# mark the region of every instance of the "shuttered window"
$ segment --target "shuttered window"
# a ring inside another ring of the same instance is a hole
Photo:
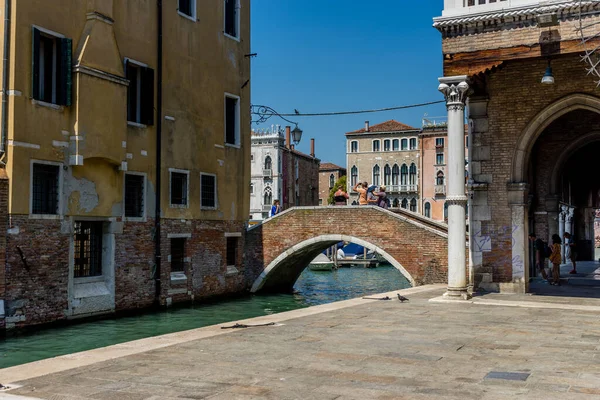
[[[128,121],[150,126],[154,124],[154,69],[140,65],[127,59],[125,65],[126,72],[126,76],[129,81],[127,101],[127,115]]]
[[[72,40],[67,38],[59,38],[46,33],[34,27],[32,33],[33,38],[32,53],[32,97],[36,100],[59,105],[70,106],[72,93]]]
[[[216,176],[212,175],[205,174],[201,174],[201,208],[214,209],[216,208],[216,199],[217,195],[216,180]]]
[[[140,218],[144,216],[144,175],[125,174],[125,216],[128,217]]]

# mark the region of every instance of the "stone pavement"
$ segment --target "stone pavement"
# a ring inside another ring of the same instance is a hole
[[[587,299],[593,302],[582,307],[576,296],[561,304],[545,302],[546,296],[540,296],[538,301],[520,301],[521,296],[494,298],[491,303],[512,302],[519,306],[485,305],[485,296],[467,304],[437,303],[428,300],[444,292],[441,286],[406,289],[399,292],[410,298],[410,303],[357,299],[249,320],[254,323],[274,321],[278,325],[237,330],[224,330],[212,327],[137,342],[0,370],[0,382],[15,388],[0,395],[4,399],[117,399],[121,400],[230,399],[507,399],[513,396],[526,399],[599,399],[600,393],[600,299]]]

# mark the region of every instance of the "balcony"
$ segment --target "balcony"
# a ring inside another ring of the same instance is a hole
[[[444,3],[443,17],[464,15],[468,14],[483,13],[505,9],[511,8],[524,7],[532,5],[538,5],[541,3],[551,1],[549,0],[471,0],[445,0]]]
[[[435,185],[435,195],[438,196],[444,196],[446,193],[446,189],[445,185]]]
[[[272,206],[270,205],[263,205],[262,209],[264,213],[265,212],[269,212],[270,211]]]
[[[405,184],[401,185],[391,185],[387,187],[387,192],[390,193],[409,193],[418,192],[418,184]]]
[[[272,178],[273,174],[272,173],[272,169],[263,169],[263,176],[266,178]]]

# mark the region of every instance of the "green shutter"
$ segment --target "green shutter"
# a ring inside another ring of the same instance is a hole
[[[61,59],[60,72],[60,87],[59,98],[60,96],[59,104],[67,106],[70,106],[72,102],[72,39],[62,38],[59,43],[60,45],[60,55]]]
[[[39,70],[40,54],[39,50],[40,44],[40,31],[34,27],[32,31],[32,89],[31,93],[33,99],[39,99],[40,95],[39,90]]]
[[[150,126],[154,125],[154,70],[150,68],[141,67],[141,103],[140,105],[141,123]]]

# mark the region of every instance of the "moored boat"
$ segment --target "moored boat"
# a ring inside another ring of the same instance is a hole
[[[332,271],[334,267],[334,264],[328,257],[321,253],[314,259],[309,263],[308,268],[313,271]]]

